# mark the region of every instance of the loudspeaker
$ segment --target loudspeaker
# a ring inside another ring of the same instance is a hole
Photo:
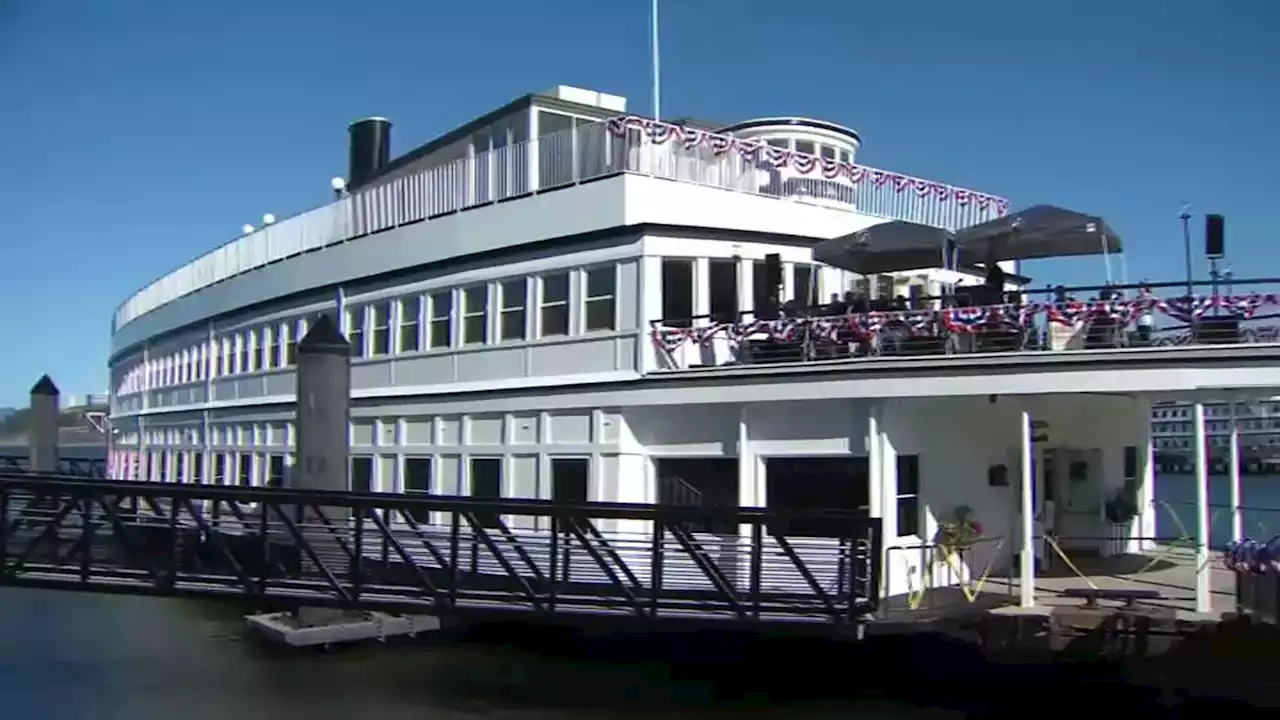
[[[776,297],[783,283],[782,266],[780,255],[775,253],[765,255],[765,281],[771,297]]]
[[[1224,217],[1219,214],[1208,214],[1205,218],[1205,256],[1213,258],[1222,258],[1225,254]]]

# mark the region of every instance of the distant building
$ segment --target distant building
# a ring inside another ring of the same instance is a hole
[[[1280,453],[1280,396],[1252,403],[1235,405],[1235,415],[1242,448],[1253,449],[1274,448]],[[1192,405],[1185,403],[1167,403],[1154,406],[1152,410],[1152,433],[1157,451],[1191,451],[1193,447],[1193,434]],[[1232,411],[1231,403],[1214,403],[1205,405],[1205,429],[1210,449],[1226,448],[1229,442]]]

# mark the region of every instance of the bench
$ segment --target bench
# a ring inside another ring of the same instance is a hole
[[[1123,601],[1126,608],[1134,608],[1138,600],[1157,600],[1163,598],[1159,591],[1147,589],[1109,589],[1087,588],[1068,588],[1061,591],[1064,597],[1085,599],[1085,607],[1096,608],[1099,600],[1108,600]]]

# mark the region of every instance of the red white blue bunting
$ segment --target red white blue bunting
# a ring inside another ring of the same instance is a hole
[[[854,186],[866,181],[877,187],[889,186],[897,193],[913,192],[920,198],[935,198],[941,202],[952,202],[960,206],[976,205],[982,210],[994,205],[999,216],[1008,212],[1008,201],[1002,198],[927,180],[775,147],[757,140],[733,137],[635,116],[627,116],[608,120],[606,126],[612,135],[622,137],[632,130],[640,130],[657,146],[670,142],[680,143],[687,151],[704,146],[719,155],[732,152],[751,162],[764,162],[776,168],[789,168],[801,175],[819,174],[827,180],[844,179]]]
[[[1046,322],[1072,327],[1090,318],[1106,317],[1116,326],[1132,325],[1143,315],[1158,313],[1184,323],[1198,318],[1215,309],[1245,320],[1253,318],[1260,308],[1280,305],[1280,295],[1254,293],[1237,296],[1213,296],[1165,299],[1152,296],[1108,301],[1016,304],[935,310],[882,311],[834,316],[801,317],[728,323],[714,323],[685,328],[656,325],[651,335],[656,344],[671,352],[688,342],[705,344],[722,337],[734,342],[755,338],[786,342],[810,338],[835,340],[842,337],[866,338],[887,327],[904,328],[921,335],[941,326],[954,333],[972,333],[989,328],[1028,328],[1041,316]]]

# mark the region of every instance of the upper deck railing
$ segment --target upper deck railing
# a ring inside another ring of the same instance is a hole
[[[156,280],[122,303],[114,315],[114,329],[171,301],[267,264],[378,232],[501,201],[557,189],[621,173],[633,173],[831,207],[889,219],[901,219],[953,229],[979,223],[1004,213],[1008,201],[991,195],[905,175],[774,148],[760,142],[705,132],[637,117],[622,117],[543,136],[396,178],[244,235]]]
[[[735,365],[799,363],[932,355],[1046,352],[1229,344],[1280,343],[1280,293],[1249,291],[1223,293],[1214,288],[1202,295],[1185,295],[1186,282],[1143,286],[1116,286],[1011,292],[996,300],[958,306],[954,300],[921,298],[913,308],[899,302],[866,309],[857,301],[804,309],[784,309],[768,318],[745,312],[731,321],[716,318],[668,319],[651,322],[651,337],[659,371]],[[1233,281],[1233,286],[1276,286],[1280,279]],[[1176,287],[1184,289],[1179,295],[1158,293]]]

